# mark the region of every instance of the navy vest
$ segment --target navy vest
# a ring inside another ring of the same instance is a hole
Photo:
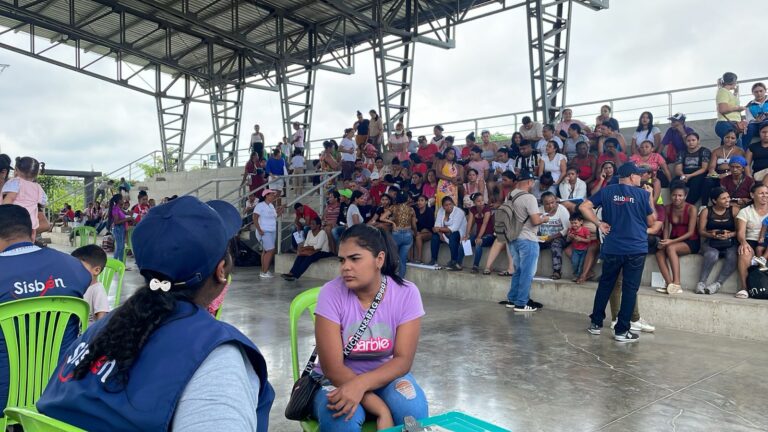
[[[178,302],[176,309],[163,325],[153,332],[129,372],[128,381],[121,387],[110,376],[115,369],[114,361],[101,360],[94,363],[89,374],[79,381],[72,378],[73,370],[88,348],[88,344],[105,325],[110,316],[98,321],[67,350],[65,359],[60,365],[37,404],[38,410],[44,414],[89,431],[166,431],[170,428],[175,409],[183,391],[197,369],[215,348],[225,343],[236,343],[244,350],[260,380],[260,385],[257,412],[259,432],[267,432],[269,412],[274,398],[274,392],[267,379],[267,370],[264,358],[250,340],[231,325],[215,320],[205,309],[187,302]]]
[[[77,258],[49,248],[40,248],[29,242],[22,242],[10,246],[1,253],[0,260],[0,303],[33,297],[50,296],[68,296],[82,298],[91,283],[91,275]],[[0,408],[7,405],[9,373],[8,356],[4,336],[0,332]],[[61,346],[62,352],[77,338],[79,331],[78,318],[71,317],[65,330]]]

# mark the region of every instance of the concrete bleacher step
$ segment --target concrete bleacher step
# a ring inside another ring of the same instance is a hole
[[[659,328],[658,333],[663,333],[664,328],[675,329],[737,338],[757,340],[768,340],[768,334],[760,329],[768,328],[768,301],[734,298],[731,294],[697,295],[689,291],[679,295],[671,296],[658,293],[646,285],[640,288],[638,300],[641,316]],[[409,266],[405,277],[416,284],[422,293],[438,295],[453,298],[487,301],[495,303],[505,299],[510,286],[510,278],[493,275],[487,276],[471,273],[466,269],[462,273],[443,270],[429,270]],[[566,279],[558,281],[537,277],[532,284],[531,297],[544,304],[547,309],[585,314],[584,327],[588,325],[587,316],[591,311],[597,284],[593,282],[577,285]],[[338,277],[338,262],[328,258],[313,264],[304,276],[326,280]],[[276,257],[275,272],[284,273],[289,270],[296,255],[283,254]],[[605,324],[609,325],[610,311]],[[494,304],[488,307],[502,307]]]
[[[681,284],[684,290],[693,291],[698,282],[703,260],[702,256],[697,253],[680,257],[681,275]],[[659,269],[655,255],[647,255],[641,282],[642,286],[651,286],[652,273],[658,273]],[[552,273],[551,258],[551,251],[546,249],[541,251],[536,274],[541,277],[550,277]],[[734,272],[725,282],[720,290],[724,293],[735,294],[738,290],[738,272]],[[570,281],[573,277],[570,259],[563,255],[562,279]],[[507,270],[507,254],[502,251],[492,267],[498,270]],[[441,245],[438,262],[445,265],[450,259],[450,255],[447,245]],[[722,258],[715,265],[708,279],[708,283],[714,282],[723,264]],[[463,265],[466,271],[472,268],[473,256],[466,256]],[[480,269],[484,268],[488,256],[489,248],[484,248]],[[424,248],[423,262],[428,262],[430,257],[428,242]],[[596,263],[593,270],[597,276],[601,273],[601,264]]]

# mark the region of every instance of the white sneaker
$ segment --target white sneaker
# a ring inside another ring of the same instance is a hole
[[[703,282],[698,282],[696,286],[695,293],[698,294],[704,294],[706,286],[707,285]]]
[[[719,291],[721,287],[721,283],[717,282],[714,282],[706,287],[704,290],[705,295],[706,294],[714,294]]]
[[[269,272],[263,273],[264,272],[260,272],[259,277],[265,279],[272,278],[275,276]]]
[[[638,319],[640,320],[634,322],[630,322],[631,326],[631,330],[651,333],[655,331],[655,327],[648,323],[642,318]]]

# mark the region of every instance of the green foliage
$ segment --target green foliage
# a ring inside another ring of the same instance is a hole
[[[160,173],[165,172],[163,164],[162,158],[156,155],[151,163],[141,163],[137,164],[139,168],[143,170],[146,178],[150,178]]]
[[[62,177],[53,176],[39,175],[37,180],[48,196],[48,208],[51,212],[56,213],[63,208],[64,204],[68,203],[72,206],[73,210],[83,210],[84,194],[83,179],[75,180]]]
[[[509,142],[511,140],[511,136],[506,135],[498,132],[493,132],[490,137],[490,141],[493,142],[498,142],[505,141]]]

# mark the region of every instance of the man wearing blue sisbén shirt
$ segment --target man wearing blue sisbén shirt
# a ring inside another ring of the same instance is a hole
[[[0,304],[26,298],[48,296],[70,296],[82,298],[91,281],[91,276],[79,260],[67,254],[48,248],[41,248],[33,244],[31,239],[32,229],[30,216],[26,209],[17,205],[7,204],[0,206]],[[0,407],[4,408],[7,402],[9,381],[9,368],[5,338],[0,334]],[[68,324],[61,345],[63,351],[77,338],[79,328],[77,319],[73,317]]]
[[[600,335],[605,317],[605,309],[619,274],[623,272],[622,296],[620,309],[614,335],[616,341],[624,343],[637,341],[640,336],[630,331],[630,319],[634,307],[648,249],[647,242],[647,228],[653,225],[656,219],[652,194],[640,186],[643,171],[633,163],[626,163],[618,169],[619,183],[605,187],[581,204],[579,208],[585,219],[596,224],[605,236],[601,256],[603,263],[602,272],[595,297],[590,327],[586,330],[593,335]],[[602,222],[598,219],[594,209],[602,206]]]

